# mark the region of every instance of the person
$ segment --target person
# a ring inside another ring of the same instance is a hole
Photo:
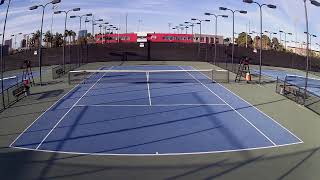
[[[28,79],[24,79],[23,82],[25,94],[25,96],[29,96],[30,94],[30,80]]]

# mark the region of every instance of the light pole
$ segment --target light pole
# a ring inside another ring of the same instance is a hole
[[[264,31],[265,33],[269,33],[270,40],[272,40],[272,35],[277,35],[277,33],[276,32],[268,31]]]
[[[26,46],[27,50],[29,47],[28,43],[29,45],[29,37],[30,35],[34,35],[34,33],[30,33],[28,34],[24,34],[24,35],[26,38]]]
[[[54,15],[55,8],[56,9],[59,7],[57,5],[53,5],[52,8],[52,12],[53,10],[51,20],[51,26],[50,31],[53,35],[53,27]],[[51,44],[52,46],[52,41]]]
[[[202,19],[193,18],[190,20],[194,21],[198,21],[199,22],[195,24],[199,24],[200,28],[199,40],[198,51],[198,55],[200,55],[200,48],[201,44],[202,30],[202,22],[210,22],[210,20],[206,19],[202,20]]]
[[[190,27],[186,26],[184,27],[186,31],[186,34],[188,34],[188,28]]]
[[[103,36],[104,37],[102,37],[104,42],[106,42],[106,37],[105,37],[107,33],[106,31],[107,27],[107,24],[108,26],[109,22],[104,22],[106,23],[102,23],[103,29],[104,29]]]
[[[269,36],[271,44],[272,44],[272,33],[273,35],[277,35],[277,33],[275,32],[269,31],[265,31],[265,33],[269,33]],[[272,47],[271,46],[271,48],[272,48]]]
[[[174,27],[171,29],[175,31],[172,33],[177,33],[175,32],[176,28]]]
[[[312,49],[311,47],[312,45],[312,37],[317,38],[317,35],[312,34],[305,32],[304,33],[309,35],[310,37],[309,36],[310,40],[309,42],[310,46],[309,48]]]
[[[65,74],[65,58],[66,54],[65,52],[66,40],[66,36],[67,20],[68,14],[72,11],[79,11],[82,9],[78,8],[74,8],[66,11],[55,11],[54,14],[58,14],[65,13],[65,18],[64,31],[64,35],[63,50],[63,71]]]
[[[215,18],[215,37],[214,39],[215,49],[214,64],[216,64],[217,46],[216,39],[217,39],[218,23],[218,17],[228,18],[228,16],[226,15],[218,15],[211,13],[205,13],[205,15],[212,16],[216,17]]]
[[[307,46],[306,51],[307,51],[306,58],[306,77],[305,82],[304,99],[304,105],[306,105],[307,91],[308,82],[309,68],[309,29],[308,14],[306,1],[308,0],[303,0],[304,4],[305,13],[306,27]],[[314,0],[310,0],[311,4],[313,4],[315,6],[320,7],[320,3],[318,1]]]
[[[81,61],[81,57],[80,57],[82,53],[81,54],[82,50],[82,47],[80,41],[80,32],[82,29],[82,18],[84,17],[88,17],[92,16],[92,13],[87,13],[89,14],[79,15],[70,16],[70,18],[79,18],[80,22],[79,26],[78,39],[78,53],[79,51],[78,55],[79,59],[78,57],[78,65],[80,66]]]
[[[288,32],[287,32],[280,30],[279,33],[283,33],[285,36],[285,51],[287,48],[287,44],[286,43],[287,39],[287,35],[294,35],[292,33]]]
[[[172,23],[168,23],[169,35],[171,33],[171,29]]]
[[[1,83],[2,99],[3,106],[5,109],[5,103],[4,90],[4,86],[3,75],[5,68],[4,66],[5,64],[3,56],[4,56],[4,42],[6,27],[7,20],[8,14],[10,8],[11,2],[11,0],[8,0],[8,2],[6,12],[4,23],[2,34],[2,41],[0,50],[1,50],[0,54],[1,64]],[[4,4],[5,0],[1,0],[0,3],[0,5]]]
[[[234,72],[234,49],[235,39],[234,35],[235,29],[235,13],[237,12],[241,14],[247,14],[247,11],[241,10],[234,10],[224,7],[219,7],[219,10],[223,10],[224,11],[228,10],[228,11],[232,12],[233,18],[233,28],[232,37],[233,35],[232,42],[232,72]]]
[[[43,37],[42,39],[43,31],[43,25],[45,10],[46,6],[50,4],[57,4],[61,2],[61,0],[52,0],[51,2],[47,3],[44,5],[36,5],[29,8],[29,10],[35,10],[39,8],[40,7],[42,7],[42,14],[41,27],[39,39],[39,47],[38,52],[39,54],[38,53],[39,63],[39,69],[40,81],[40,85],[42,85],[42,41]]]
[[[310,40],[309,41],[309,45],[310,43],[309,48],[311,51],[312,53],[312,37],[317,38],[317,35],[312,34],[305,32],[304,33],[308,35],[309,35]],[[312,63],[309,59],[309,69],[311,69]]]
[[[179,24],[180,30],[181,30],[181,34],[183,34],[183,32],[185,25],[183,24]]]
[[[82,18],[84,17],[88,17],[92,16],[92,13],[88,13],[90,14],[79,15],[81,16],[77,15],[70,16],[70,18],[79,18],[80,19],[79,30],[80,32],[82,28]]]
[[[260,56],[259,73],[259,84],[261,84],[262,70],[262,35],[263,29],[262,12],[262,7],[266,6],[267,7],[273,9],[278,8],[274,5],[270,4],[261,4],[255,1],[251,0],[243,0],[243,2],[251,4],[253,3],[258,5],[260,9]]]
[[[201,43],[202,29],[202,22],[210,22],[210,20],[206,19],[205,20],[194,18],[190,19],[193,21],[198,21],[198,23],[195,23],[200,25],[200,31],[199,29],[200,32],[199,43]]]
[[[189,28],[190,26],[192,31],[192,36],[194,33],[194,23],[192,22],[187,22],[187,21],[183,23],[188,24],[189,24]]]
[[[97,22],[101,22],[104,20],[102,19],[96,19],[95,20],[94,15],[92,15],[92,19],[90,20],[86,20],[85,23],[92,22],[92,34],[93,38],[95,33],[94,32],[94,24]]]

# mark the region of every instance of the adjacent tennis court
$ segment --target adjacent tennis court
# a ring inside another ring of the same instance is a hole
[[[227,152],[268,148],[303,143],[299,138],[283,126],[220,84],[214,81],[215,75],[214,70],[206,70],[200,71],[188,66],[116,66],[112,67],[105,67],[95,71],[79,71],[78,75],[73,76],[79,84],[51,107],[23,132],[15,140],[10,146],[16,148],[44,151],[77,154],[115,155],[170,155]]]
[[[299,88],[305,89],[305,83],[306,77],[305,79],[305,75],[306,74],[289,72],[281,70],[274,70],[264,69],[266,70],[262,70],[262,75],[272,78],[273,80],[277,80],[278,79],[289,84],[297,86]],[[309,77],[308,80],[308,84],[307,91],[316,96],[320,97],[320,79],[311,77]],[[254,69],[254,73],[258,73],[258,71]]]

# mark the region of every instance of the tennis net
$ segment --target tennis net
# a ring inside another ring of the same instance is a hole
[[[87,70],[69,71],[69,84],[79,84],[83,83],[87,84],[99,82],[100,83],[200,83],[211,83],[215,82],[224,83],[229,83],[229,71],[225,70],[201,69],[203,70]]]
[[[11,76],[13,77],[8,77],[1,79],[0,78],[0,82],[1,84],[3,80],[4,87],[4,91],[5,90],[9,88],[18,84],[18,80],[19,81],[17,76]],[[0,86],[0,90],[2,90],[2,86]]]

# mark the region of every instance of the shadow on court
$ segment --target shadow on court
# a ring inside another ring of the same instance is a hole
[[[177,157],[151,157],[127,158],[127,165],[123,165],[120,161],[126,159],[122,157],[117,158],[111,157],[99,157],[84,155],[68,155],[45,153],[40,153],[29,151],[1,152],[0,157],[1,164],[0,165],[0,175],[2,179],[47,180],[52,179],[69,178],[82,180],[91,177],[95,177],[95,179],[101,179],[112,178],[116,179],[127,178],[129,174],[132,177],[143,177],[147,178],[156,177],[160,179],[174,180],[179,179],[211,179],[229,177],[237,177],[237,179],[247,179],[250,175],[252,166],[263,174],[255,174],[254,177],[261,177],[264,175],[271,179],[295,179],[294,174],[304,168],[306,163],[320,164],[314,157],[320,155],[319,147],[287,154],[272,156],[266,154],[258,155],[254,155],[242,161],[233,162],[231,154],[218,158],[214,155],[181,156]],[[195,158],[200,160],[193,163],[188,162]],[[207,163],[199,163],[202,159],[207,159]],[[264,169],[265,166],[270,166],[270,169]],[[237,153],[238,156],[243,153]],[[244,170],[242,174],[240,170]],[[284,170],[283,166],[287,167]]]

